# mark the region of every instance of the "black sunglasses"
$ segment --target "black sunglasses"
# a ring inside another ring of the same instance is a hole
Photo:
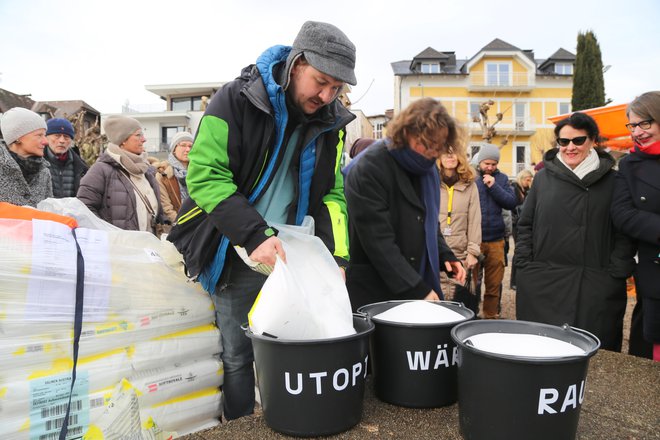
[[[557,143],[558,144],[563,147],[564,147],[568,146],[571,142],[576,146],[580,146],[584,144],[588,138],[588,136],[579,136],[581,137],[576,137],[571,139],[565,138],[558,138],[556,139]]]

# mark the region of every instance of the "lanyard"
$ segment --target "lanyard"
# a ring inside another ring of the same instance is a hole
[[[448,199],[447,220],[447,226],[450,226],[451,222],[452,209],[453,203],[453,198],[454,186],[452,186],[447,188],[448,194]]]

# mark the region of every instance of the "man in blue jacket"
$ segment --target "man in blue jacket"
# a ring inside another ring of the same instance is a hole
[[[482,313],[484,319],[497,319],[499,315],[499,307],[505,260],[504,249],[505,225],[501,209],[511,210],[517,205],[518,201],[509,183],[508,176],[497,169],[500,158],[500,152],[498,146],[491,144],[485,144],[479,149],[477,171],[479,175],[475,180],[478,186],[482,217],[482,236],[481,253],[485,256],[485,260],[481,263],[484,271],[484,282],[485,286]]]
[[[306,214],[314,218],[316,235],[323,240],[341,269],[348,263],[347,213],[340,168],[344,139],[344,127],[355,117],[336,99],[346,83],[355,85],[355,47],[342,31],[330,24],[309,21],[304,23],[292,46],[275,46],[268,49],[234,81],[228,83],[213,96],[201,121],[192,150],[186,180],[191,202],[183,205],[177,220],[180,227],[203,211],[221,235],[217,250],[210,260],[203,263],[197,277],[202,285],[214,297],[218,325],[222,334],[224,373],[223,398],[224,417],[229,420],[251,414],[254,408],[254,382],[252,345],[240,328],[267,277],[251,269],[237,254],[235,247],[242,248],[253,262],[272,267],[278,255],[285,260],[284,252],[272,224],[301,224]]]

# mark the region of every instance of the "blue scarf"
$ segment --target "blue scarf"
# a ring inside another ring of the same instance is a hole
[[[439,278],[440,272],[438,242],[438,235],[440,204],[440,183],[439,174],[435,160],[426,158],[407,147],[389,150],[390,154],[404,170],[420,178],[423,203],[425,207],[425,219],[424,223],[426,250],[422,257],[419,272],[423,280],[431,286],[441,299],[443,299]]]

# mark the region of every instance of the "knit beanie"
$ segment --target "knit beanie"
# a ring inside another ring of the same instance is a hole
[[[492,144],[484,143],[480,148],[478,155],[478,161],[479,163],[485,160],[493,160],[499,163],[500,159],[500,150],[496,145]]]
[[[353,85],[357,83],[354,71],[356,56],[355,46],[341,30],[331,24],[321,22],[307,21],[302,26],[294,41],[289,57],[291,61],[302,53],[309,64],[316,69],[340,81]]]
[[[3,114],[0,120],[0,128],[5,142],[8,146],[16,141],[21,137],[38,129],[47,129],[46,123],[41,116],[27,109],[19,107],[14,107]]]
[[[192,142],[195,140],[194,139],[191,133],[184,131],[180,132],[177,132],[172,138],[170,144],[170,151],[173,152],[177,145],[181,142],[186,141]]]
[[[129,117],[118,115],[112,115],[105,120],[103,124],[104,131],[110,142],[118,146],[119,146],[130,137],[133,133],[142,128],[140,122],[135,119]]]
[[[46,135],[57,134],[64,134],[68,135],[72,140],[75,136],[74,126],[65,118],[54,118],[47,121],[47,130]]]

